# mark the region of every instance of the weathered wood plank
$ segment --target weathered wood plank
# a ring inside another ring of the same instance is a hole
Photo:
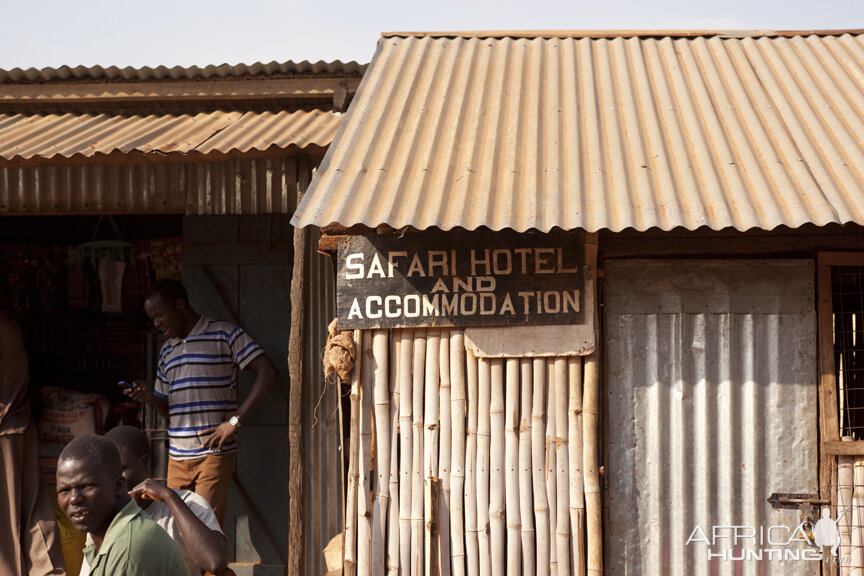
[[[864,441],[827,441],[821,443],[821,448],[823,456],[864,456]]]
[[[820,437],[823,449],[820,455],[819,476],[819,489],[820,497],[831,502],[831,508],[835,509],[837,494],[836,486],[837,472],[837,457],[824,449],[829,445],[840,444],[838,407],[837,403],[833,335],[831,270],[829,265],[819,264],[817,268],[817,319],[819,335],[818,342],[819,348],[819,381],[818,388]],[[824,573],[832,575],[838,573],[836,564],[823,562]]]

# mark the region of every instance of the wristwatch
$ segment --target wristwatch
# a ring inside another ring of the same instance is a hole
[[[238,416],[234,415],[229,418],[228,422],[233,426],[236,428],[240,425],[240,420]]]

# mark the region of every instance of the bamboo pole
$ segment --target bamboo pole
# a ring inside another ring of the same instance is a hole
[[[372,442],[372,407],[373,395],[372,391],[373,369],[373,339],[371,334],[367,333],[364,337],[362,353],[364,357],[361,373],[360,394],[360,447],[358,501],[358,530],[357,572],[358,576],[369,576],[371,572],[371,549],[372,531],[370,509],[370,489],[372,478],[371,470]]]
[[[356,553],[357,523],[357,502],[359,483],[359,473],[360,395],[360,375],[362,367],[362,354],[356,354],[352,376],[350,399],[350,426],[349,449],[348,486],[346,501],[345,526],[343,544],[343,568],[346,576],[352,576],[356,575],[357,559]],[[353,338],[355,350],[362,351],[363,334],[362,330],[354,330]]]
[[[506,459],[505,448],[505,385],[504,360],[495,358],[488,362],[490,365],[491,387],[489,411],[490,415],[490,453],[489,512],[491,563],[491,574],[496,576],[505,574],[507,555],[507,539],[505,509],[505,463]]]
[[[477,503],[476,468],[477,446],[478,408],[478,363],[470,350],[466,350],[466,364],[468,399],[468,435],[466,441],[465,487],[464,495],[465,530],[467,569],[468,576],[479,576],[479,541],[477,523]]]
[[[399,332],[400,344],[399,381],[400,398],[399,415],[400,448],[399,469],[399,532],[400,552],[399,565],[401,574],[407,574],[411,565],[411,521],[413,442],[413,331],[405,329]]]
[[[337,375],[335,379],[336,383],[337,396],[336,409],[336,416],[338,424],[339,443],[338,447],[339,455],[339,477],[342,481],[341,506],[341,510],[343,521],[343,532],[339,535],[340,541],[342,558],[340,560],[341,571],[343,576],[347,573],[345,568],[344,559],[346,545],[345,541],[347,521],[348,516],[346,514],[347,506],[346,497],[351,488],[348,481],[346,455],[351,456],[350,447],[346,446],[345,438],[346,430],[344,419],[343,400],[343,384],[349,384],[349,398],[350,396],[350,383],[345,381]],[[352,340],[352,348],[356,350],[354,342]],[[353,367],[352,365],[351,377],[353,378]],[[350,434],[350,424],[348,429]],[[354,513],[356,516],[356,509]]]
[[[465,354],[464,341],[464,331],[453,329],[450,336],[450,364],[452,443],[450,481],[451,561],[452,576],[465,576],[465,533],[464,510],[466,418]]]
[[[555,447],[556,423],[555,393],[556,389],[555,378],[555,365],[553,359],[547,359],[546,364],[547,377],[546,384],[546,434],[545,439],[546,461],[546,486],[549,514],[550,575],[554,576],[558,575],[557,544],[557,525],[558,513],[557,498],[558,494],[557,485],[557,453]]]
[[[390,430],[391,440],[389,488],[390,499],[387,532],[387,570],[389,576],[397,576],[399,572],[399,471],[398,462],[400,446],[399,423],[400,397],[400,385],[399,380],[401,353],[401,330],[390,330],[389,377],[390,399]]]
[[[855,456],[853,462],[853,475],[852,514],[851,559],[850,576],[864,576],[864,500],[862,492],[864,488],[864,457]]]
[[[450,356],[450,330],[442,330],[440,340],[440,390],[439,465],[439,478],[441,493],[438,510],[440,551],[441,555],[439,562],[442,576],[450,576],[451,572],[450,521],[451,481],[450,477],[452,441]]]
[[[531,422],[533,384],[531,359],[521,359],[520,364],[520,389],[521,403],[519,431],[519,494],[522,552],[522,576],[533,576],[536,572],[534,519],[533,502],[531,452],[532,427]]]
[[[586,568],[584,552],[584,489],[583,466],[582,417],[582,362],[580,357],[570,357],[568,361],[568,373],[569,395],[568,403],[569,435],[569,452],[570,474],[569,488],[570,510],[572,575],[577,576],[585,576]]]
[[[556,468],[557,474],[557,508],[556,541],[558,572],[559,576],[570,576],[570,504],[569,500],[570,486],[568,413],[569,399],[569,378],[567,357],[558,357],[554,359],[555,382],[555,389],[554,400],[556,429],[555,434]]]
[[[427,530],[429,532],[428,543],[426,546],[426,563],[424,573],[428,576],[440,576],[440,550],[438,534],[439,516],[440,484],[437,477],[433,477],[424,485],[425,492],[424,506]]]
[[[478,361],[478,391],[477,456],[476,470],[477,526],[479,557],[479,576],[491,576],[491,563],[489,538],[490,438],[491,431],[490,416],[491,390],[491,363],[486,359],[481,357]]]
[[[584,363],[583,418],[583,461],[586,516],[587,572],[589,576],[599,576],[603,574],[603,558],[600,489],[598,469],[597,436],[599,412],[599,353],[596,351],[586,358]]]
[[[413,437],[411,489],[412,502],[411,507],[411,537],[410,541],[411,555],[410,569],[412,574],[420,574],[424,567],[424,505],[425,495],[423,477],[423,429],[424,407],[423,399],[425,379],[426,333],[425,329],[418,329],[414,331],[413,380],[413,424]]]
[[[852,503],[854,472],[853,467],[854,456],[838,456],[837,508],[835,516],[839,533],[840,540],[838,564],[840,576],[849,576],[851,566],[846,559],[851,557],[852,515]]]
[[[423,430],[423,456],[424,490],[427,495],[424,499],[424,574],[429,575],[438,573],[434,551],[439,549],[434,539],[438,531],[436,522],[438,518],[433,518],[433,499],[438,497],[437,491],[432,490],[438,479],[438,454],[439,442],[438,431],[440,415],[440,329],[432,328],[427,331],[426,350]]]
[[[521,569],[521,532],[519,478],[519,438],[517,432],[519,424],[519,388],[520,364],[518,358],[507,358],[506,365],[505,398],[504,415],[505,459],[504,463],[505,475],[504,479],[506,502],[506,574],[519,574]]]
[[[390,486],[390,403],[388,379],[389,363],[388,353],[389,349],[388,330],[374,330],[372,334],[372,373],[371,390],[373,398],[374,422],[375,486],[375,497],[372,503],[371,568],[373,574],[384,574],[386,569],[385,555],[386,551],[386,527],[389,514]]]
[[[546,427],[545,417],[546,395],[546,361],[542,358],[535,358],[532,365],[533,371],[532,377],[533,381],[532,426],[531,436],[532,440],[532,478],[536,539],[536,575],[541,576],[550,574],[549,509],[546,488],[546,441],[545,437]]]

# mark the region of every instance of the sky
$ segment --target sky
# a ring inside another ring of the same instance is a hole
[[[425,3],[409,0],[324,0],[299,2],[292,0],[155,0],[146,3],[118,0],[0,0],[3,23],[0,27],[0,69],[72,66],[181,66],[267,62],[335,60],[369,62],[382,31],[517,30],[683,30],[796,30],[864,28],[864,0],[433,0]]]

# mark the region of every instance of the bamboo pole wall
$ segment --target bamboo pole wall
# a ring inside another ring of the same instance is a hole
[[[840,538],[840,543],[838,553],[839,576],[864,576],[864,456],[840,456],[838,460],[837,507],[835,515]]]
[[[432,328],[355,331],[359,353],[352,386],[344,566],[345,574],[388,574],[478,576],[559,574],[577,576],[602,573],[602,543],[597,446],[599,379],[596,357],[478,358],[466,348],[463,330]],[[854,557],[856,537],[864,536],[851,515],[844,542]],[[843,473],[864,483],[864,469],[851,466]],[[840,497],[852,500],[863,497],[850,489]]]

